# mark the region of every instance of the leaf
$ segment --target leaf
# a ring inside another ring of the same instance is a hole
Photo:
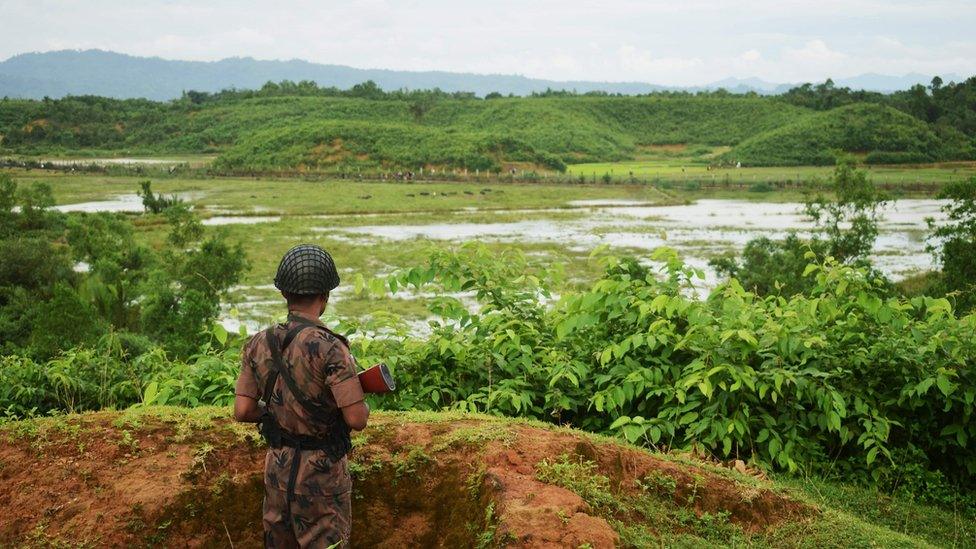
[[[143,404],[148,406],[154,404],[158,395],[158,391],[159,387],[157,382],[153,381],[148,384],[144,392],[143,399]]]
[[[866,460],[867,465],[871,465],[875,460],[880,447],[876,446],[869,451],[867,455]]]
[[[757,443],[761,443],[766,440],[769,436],[769,430],[764,428],[760,432],[756,440]]]
[[[834,411],[827,412],[828,425],[828,429],[834,431],[839,431],[841,427],[841,419],[838,413]]]
[[[661,436],[661,429],[656,426],[651,426],[648,431],[651,439],[652,443],[656,443],[660,440]]]
[[[802,274],[802,277],[806,277],[808,276],[813,272],[819,269],[819,265],[818,265],[814,263],[807,265]]]
[[[930,378],[925,379],[917,384],[915,388],[915,392],[920,396],[923,396],[933,384],[935,382],[935,378]]]
[[[679,425],[685,425],[690,423],[696,420],[699,416],[698,412],[691,411],[683,414],[679,420]]]
[[[640,425],[634,424],[630,424],[623,427],[623,432],[625,437],[629,442],[633,443],[643,436],[644,432],[644,427]]]
[[[615,430],[619,428],[624,425],[631,423],[631,418],[628,416],[622,416],[618,418],[609,426],[609,430]]]
[[[213,334],[216,339],[221,346],[225,345],[228,337],[228,333],[224,327],[224,326],[216,322],[213,327]]]
[[[751,333],[744,329],[739,329],[737,332],[738,337],[742,340],[748,343],[753,346],[758,346],[758,342],[754,336]]]
[[[943,395],[948,396],[952,390],[950,380],[945,376],[941,374],[937,376],[936,383],[939,389],[943,394]]]

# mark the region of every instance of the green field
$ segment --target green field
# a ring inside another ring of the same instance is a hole
[[[623,199],[658,202],[670,200],[670,196],[651,186],[564,185],[403,182],[305,181],[298,179],[216,178],[162,178],[153,180],[153,191],[165,193],[197,193],[201,197],[188,200],[199,206],[230,210],[239,214],[274,213],[292,215],[452,211],[467,208],[492,209],[512,209],[564,207],[568,201],[594,199]],[[20,181],[27,183],[41,181],[49,183],[59,204],[103,200],[117,194],[134,193],[143,177],[125,177],[77,175],[36,171],[11,171]]]
[[[279,258],[290,247],[301,242],[314,242],[333,252],[343,270],[344,288],[335,298],[331,309],[339,318],[366,319],[376,310],[389,309],[416,323],[429,317],[427,296],[393,298],[352,292],[357,276],[366,281],[424,262],[433,250],[452,248],[457,239],[424,238],[428,226],[449,234],[452,228],[483,224],[486,229],[529,223],[535,233],[548,227],[574,226],[575,237],[589,242],[617,232],[628,236],[615,246],[644,255],[648,250],[628,245],[628,241],[667,233],[653,218],[640,225],[621,224],[612,217],[595,222],[590,208],[576,201],[605,201],[653,205],[686,204],[701,198],[747,200],[759,203],[794,202],[804,198],[803,188],[760,192],[735,187],[663,189],[649,184],[587,184],[455,182],[361,182],[336,180],[308,181],[299,179],[167,177],[152,179],[155,193],[183,195],[205,221],[227,219],[227,225],[207,227],[208,232],[220,232],[243,244],[251,267],[238,287],[229,296],[226,314],[237,308],[241,319],[253,322],[252,329],[280,314],[279,295],[270,285]],[[49,184],[58,205],[103,201],[135,193],[142,177],[71,174],[41,170],[11,172],[24,187],[39,181]],[[487,244],[499,250],[514,246],[529,254],[537,265],[562,263],[573,274],[566,288],[592,278],[599,270],[588,258],[588,247],[568,238],[540,238],[538,234],[513,235],[486,239]],[[160,216],[130,214],[141,240],[161,247],[169,229]],[[737,248],[692,236],[691,240],[670,243],[689,255],[712,257]],[[402,240],[357,233],[356,227],[405,227],[419,234]],[[784,168],[742,169],[742,172],[784,173]],[[804,168],[806,175],[829,176],[825,168]],[[700,166],[688,166],[689,182],[705,169]],[[931,172],[950,178],[954,172],[948,168],[931,168]],[[649,167],[670,166],[666,160],[634,164]],[[892,171],[906,181],[912,171],[903,168]],[[929,187],[905,196],[932,196]],[[925,237],[916,230],[905,229],[916,242]],[[667,168],[672,179],[680,170],[673,166]],[[461,239],[479,239],[475,231]]]
[[[747,184],[758,182],[800,183],[815,180],[826,180],[833,173],[833,167],[827,166],[712,168],[693,158],[681,159],[653,159],[634,161],[574,164],[568,167],[568,173],[599,180],[607,173],[615,180],[627,180],[632,176],[641,182],[696,181],[704,185]],[[967,179],[976,174],[976,162],[956,162],[958,163],[930,164],[906,166],[864,166],[863,168],[874,182],[884,185],[939,184]]]

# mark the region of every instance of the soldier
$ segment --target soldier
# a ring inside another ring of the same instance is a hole
[[[300,245],[288,251],[280,262],[274,283],[288,303],[288,322],[274,326],[252,337],[242,352],[242,369],[237,381],[234,414],[236,421],[259,423],[259,430],[270,445],[265,460],[265,495],[263,507],[263,521],[266,547],[348,547],[351,528],[351,482],[346,455],[351,448],[350,429],[361,430],[366,426],[369,412],[346,339],[325,327],[319,319],[325,309],[331,291],[339,285],[339,278],[332,257],[317,245]]]

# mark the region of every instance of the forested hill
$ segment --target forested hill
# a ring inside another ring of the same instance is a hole
[[[411,169],[444,167],[499,170],[511,163],[560,170],[571,163],[639,159],[656,146],[679,144],[700,162],[759,166],[832,164],[838,153],[854,153],[867,162],[889,163],[967,160],[976,158],[976,76],[958,84],[934,81],[932,85],[889,94],[849,90],[828,83],[797,87],[780,96],[736,95],[725,92],[691,93],[662,92],[636,97],[551,92],[523,98],[491,95],[482,100],[472,94],[435,91],[384,91],[372,81],[347,89],[321,88],[311,82],[269,84],[252,91],[188,92],[178,100],[163,102],[83,96],[50,101],[0,99],[0,154],[141,154],[218,153],[215,168],[227,171],[329,170],[352,168]]]

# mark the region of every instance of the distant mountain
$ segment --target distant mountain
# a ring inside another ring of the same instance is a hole
[[[20,54],[0,63],[0,96],[39,98],[44,96],[57,97],[72,94],[91,94],[121,98],[140,97],[157,100],[177,99],[185,89],[213,92],[228,88],[255,89],[270,81],[293,80],[312,80],[323,86],[334,86],[344,89],[371,79],[385,90],[439,88],[446,91],[470,91],[482,96],[491,92],[511,93],[525,95],[550,88],[585,91],[602,90],[613,93],[636,94],[667,89],[662,86],[637,82],[617,82],[555,81],[529,78],[517,75],[455,73],[440,71],[413,72],[376,69],[362,69],[339,65],[316,64],[301,60],[263,61],[250,58],[230,58],[214,62],[180,61],[138,57],[97,50]]]
[[[703,87],[703,89],[714,89],[723,88],[734,93],[746,93],[753,91],[763,94],[769,94],[780,93],[787,90],[793,86],[793,84],[781,84],[768,82],[755,77],[749,78],[728,78],[711,83]]]
[[[250,89],[258,88],[268,81],[311,80],[322,86],[333,86],[344,89],[370,79],[386,90],[439,88],[448,92],[469,91],[481,96],[491,92],[524,95],[549,89],[635,94],[667,90],[693,91],[724,88],[734,93],[758,92],[762,94],[781,93],[793,85],[771,83],[755,78],[727,79],[703,86],[677,87],[638,82],[556,81],[514,75],[459,73],[440,71],[401,71],[378,69],[362,69],[339,65],[311,63],[303,60],[265,61],[248,58],[230,58],[212,62],[168,60],[157,57],[139,57],[99,50],[65,50],[52,52],[19,54],[0,63],[0,96],[35,98],[89,94],[120,98],[146,98],[156,100],[179,98],[184,90],[215,92],[227,88]],[[927,84],[932,78],[914,74],[900,77],[869,74],[835,81],[840,85],[883,91],[908,88],[918,82]],[[959,78],[943,77],[947,81]]]

